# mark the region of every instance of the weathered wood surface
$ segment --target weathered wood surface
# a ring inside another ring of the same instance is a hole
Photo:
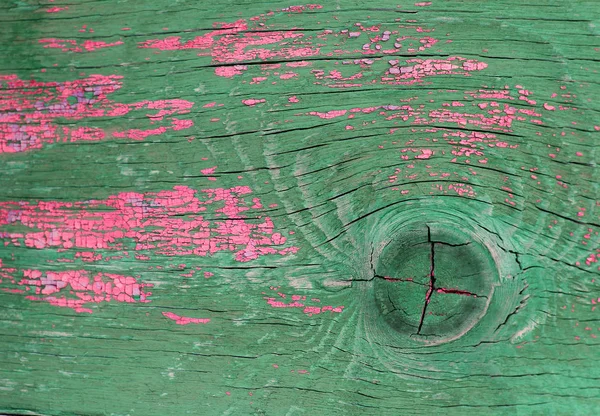
[[[598,169],[599,87],[598,3],[593,1],[471,1],[391,2],[333,1],[318,5],[252,1],[81,1],[3,0],[0,5],[0,412],[9,414],[80,415],[228,415],[489,414],[597,414],[600,404],[600,330]]]

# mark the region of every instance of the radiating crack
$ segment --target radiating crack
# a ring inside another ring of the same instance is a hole
[[[438,288],[436,287],[435,266],[435,245],[440,244],[455,247],[465,246],[471,244],[471,242],[456,244],[452,244],[440,241],[436,241],[432,240],[430,226],[426,225],[428,232],[428,242],[430,245],[430,259],[429,286],[424,303],[418,328],[416,335],[420,335],[424,322],[428,306],[434,293],[450,294],[454,294],[462,296],[468,296],[486,298],[488,297],[465,290],[444,287]]]
[[[469,291],[457,289],[445,288],[436,288],[436,292],[438,293],[453,294],[468,296],[480,297],[480,295],[478,295]]]
[[[431,252],[430,263],[430,271],[429,276],[430,280],[429,283],[429,288],[426,295],[425,303],[423,307],[421,316],[417,332],[419,336],[423,325],[427,307],[430,301],[432,295],[434,291],[435,279],[435,243],[431,239],[431,231],[428,225],[426,225],[428,232],[428,242],[430,245]]]
[[[411,283],[422,286],[426,286],[425,284],[415,281],[413,277],[405,278],[397,278],[388,276],[384,276],[376,274],[375,273],[374,278],[382,279],[386,281],[393,282],[400,282]]]

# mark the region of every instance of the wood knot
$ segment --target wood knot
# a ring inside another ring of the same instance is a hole
[[[375,275],[374,286],[375,302],[384,321],[394,330],[414,340],[438,344],[454,340],[465,334],[475,326],[486,313],[493,294],[494,283],[498,278],[498,272],[492,255],[483,244],[457,226],[453,227],[446,223],[431,222],[411,225],[402,229],[381,251],[375,263]]]

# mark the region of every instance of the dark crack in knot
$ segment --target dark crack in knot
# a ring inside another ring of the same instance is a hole
[[[440,241],[434,241],[431,237],[431,228],[426,224],[428,238],[427,242],[429,243],[430,249],[430,268],[428,276],[429,280],[429,285],[422,311],[417,332],[416,335],[421,335],[421,331],[423,327],[428,306],[434,293],[445,294],[454,294],[463,296],[467,296],[487,298],[487,296],[482,296],[467,290],[456,289],[454,288],[436,287],[435,264],[435,245],[438,244],[445,245],[451,247],[462,247],[471,244],[471,242],[456,244],[452,244]],[[402,278],[397,280],[402,281]]]
[[[428,242],[430,245],[430,261],[429,284],[429,288],[427,292],[425,302],[423,307],[418,329],[417,335],[420,335],[424,320],[428,304],[434,291],[435,283],[435,242],[432,242],[431,235],[431,231],[430,227],[426,224],[428,236]]]

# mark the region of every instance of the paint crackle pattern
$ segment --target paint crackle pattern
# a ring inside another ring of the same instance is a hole
[[[166,256],[209,256],[223,251],[232,252],[237,261],[247,262],[269,254],[285,255],[297,252],[298,248],[293,246],[278,248],[286,244],[287,238],[275,230],[274,222],[268,217],[256,219],[245,218],[243,213],[253,207],[243,199],[252,192],[248,186],[197,190],[184,186],[176,186],[171,190],[144,193],[124,192],[105,199],[80,202],[41,201],[36,203],[22,202],[0,202],[0,227],[5,229],[0,235],[5,245],[42,249],[123,251],[128,250]],[[7,228],[17,226],[29,228],[29,232],[10,232]],[[215,219],[205,218],[204,212],[208,214]]]
[[[53,250],[65,256],[57,260],[62,263],[102,263],[129,258],[131,251],[137,261],[147,261],[156,258],[170,258],[186,256],[206,257],[229,252],[237,262],[247,262],[269,255],[290,256],[298,251],[298,247],[289,245],[286,237],[277,231],[271,218],[258,215],[247,218],[248,211],[262,207],[258,198],[246,199],[252,192],[248,186],[196,190],[185,186],[176,186],[171,190],[144,193],[124,192],[104,199],[76,202],[40,201],[36,203],[23,202],[0,202],[0,240],[5,247],[23,247],[40,250]],[[70,270],[46,272],[38,270],[17,270],[5,266],[0,268],[2,283],[13,285],[2,290],[18,293],[35,292],[28,299],[46,301],[56,306],[70,307],[79,312],[90,312],[82,304],[113,300],[121,302],[147,302],[150,295],[142,290],[153,285],[140,282],[137,278],[106,273],[93,274],[85,270]],[[70,287],[75,299],[56,297]],[[205,279],[212,276],[212,272],[204,272]],[[16,277],[18,273],[24,275],[20,281]],[[28,231],[13,231],[24,228]]]

